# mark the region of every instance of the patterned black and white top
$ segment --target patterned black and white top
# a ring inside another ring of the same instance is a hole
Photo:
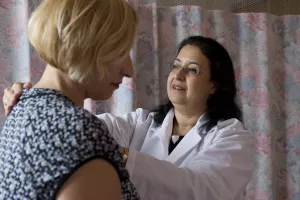
[[[106,160],[114,166],[118,173],[121,181],[123,199],[134,200],[139,199],[138,195],[135,188],[129,180],[129,175],[125,168],[124,163],[117,144],[108,132],[105,124],[87,111],[76,106],[62,94],[56,91],[48,89],[25,89],[19,103],[15,106],[7,119],[0,135],[0,200],[24,200],[39,199],[43,200],[54,199],[60,188],[69,177],[81,166],[92,159],[101,158]]]

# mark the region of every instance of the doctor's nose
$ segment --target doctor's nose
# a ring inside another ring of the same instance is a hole
[[[178,80],[182,80],[181,81],[185,80],[185,77],[186,73],[183,67],[180,67],[180,68],[176,70],[175,74],[175,78]]]

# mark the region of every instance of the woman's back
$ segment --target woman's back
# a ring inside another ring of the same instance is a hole
[[[104,123],[86,111],[76,106],[63,95],[56,91],[48,89],[32,89],[24,91],[19,103],[15,106],[12,112],[6,121],[0,137],[0,199],[49,199],[54,198],[61,187],[74,172],[80,167],[89,161],[99,158],[107,161],[115,168],[119,175],[121,182],[123,199],[138,199],[138,196],[133,185],[129,181],[129,176],[123,165],[122,158],[119,153],[119,149],[117,144],[109,134]]]

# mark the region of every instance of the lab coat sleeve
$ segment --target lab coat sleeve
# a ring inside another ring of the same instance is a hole
[[[139,193],[143,199],[152,200],[232,200],[242,194],[247,184],[251,178],[253,167],[253,134],[247,131],[232,129],[228,129],[216,134],[213,142],[204,150],[200,150],[198,154],[192,161],[187,168],[178,168],[167,161],[163,161],[137,151],[133,149],[130,149],[126,167],[131,175],[131,180],[137,187]]]
[[[147,118],[150,112],[146,110],[140,108],[135,111],[124,115],[122,116],[117,116],[110,113],[106,113],[98,115],[96,115],[98,119],[103,120],[105,123],[110,133],[121,147],[129,147],[130,145],[131,140],[133,136],[135,128],[138,122],[143,123]]]

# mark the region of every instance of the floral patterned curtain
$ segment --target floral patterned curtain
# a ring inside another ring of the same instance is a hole
[[[174,60],[177,45],[184,37],[192,35],[202,35],[214,38],[221,42],[230,53],[234,63],[238,89],[238,100],[244,113],[244,121],[246,128],[252,131],[256,138],[256,143],[254,155],[256,163],[253,178],[247,187],[246,198],[250,200],[300,200],[300,16],[277,16],[265,13],[244,13],[238,14],[220,11],[212,11],[193,6],[160,7],[155,4],[137,6],[137,0],[129,0],[139,13],[140,21],[135,46],[131,54],[135,68],[135,77],[131,79],[126,79],[110,100],[94,103],[90,101],[86,101],[86,108],[95,113],[110,112],[117,114],[123,114],[131,111],[138,107],[152,109],[166,99],[166,79],[168,75],[168,64]],[[16,81],[31,81],[35,83],[39,78],[44,68],[44,64],[28,43],[26,29],[28,17],[39,2],[38,0],[0,0],[0,93],[1,97],[4,88]],[[1,124],[5,120],[3,113],[0,117]],[[0,111],[2,114],[4,108],[0,107]]]

